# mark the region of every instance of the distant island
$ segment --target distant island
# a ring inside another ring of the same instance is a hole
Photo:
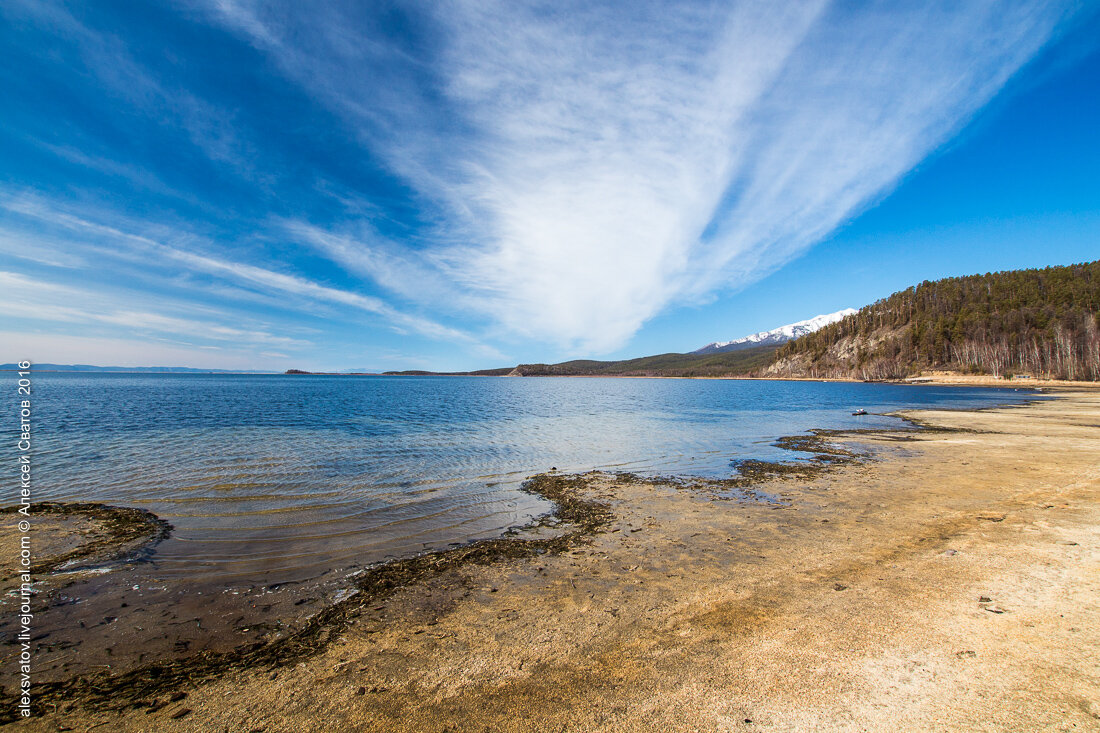
[[[969,374],[1002,377],[1015,375],[1088,381],[1100,380],[1100,261],[1073,265],[1010,271],[926,281],[853,312],[841,312],[837,318],[806,334],[796,328],[816,319],[729,342],[712,344],[690,353],[670,353],[617,361],[575,360],[552,364],[537,363],[467,372],[391,371],[387,375],[568,376],[826,378],[873,380],[899,380],[926,370],[950,370]]]

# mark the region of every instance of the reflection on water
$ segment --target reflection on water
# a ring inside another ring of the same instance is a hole
[[[870,384],[696,380],[189,375],[37,374],[34,381],[36,500],[94,501],[147,508],[176,525],[172,538],[159,547],[154,560],[161,575],[216,573],[219,578],[299,577],[501,533],[548,509],[543,502],[517,490],[525,477],[555,467],[568,473],[596,468],[663,474],[730,475],[732,458],[792,458],[770,445],[775,438],[815,428],[884,427],[898,424],[890,417],[849,415],[858,406],[874,413],[916,406],[979,406],[1025,399],[1031,394],[1001,390]]]

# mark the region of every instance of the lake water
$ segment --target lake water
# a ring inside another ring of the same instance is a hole
[[[794,460],[798,456],[771,446],[776,438],[818,428],[891,427],[902,423],[884,416],[852,417],[851,410],[862,407],[873,413],[912,407],[978,407],[1031,398],[1025,391],[871,384],[707,380],[78,374],[39,373],[33,376],[35,500],[91,501],[150,509],[176,526],[171,538],[159,546],[153,560],[161,576],[208,574],[226,582],[310,576],[320,569],[363,564],[498,534],[548,510],[546,503],[518,490],[525,477],[554,467],[567,473],[601,469],[647,473],[731,476],[731,461],[746,458]],[[4,445],[15,444],[13,401],[4,424]]]

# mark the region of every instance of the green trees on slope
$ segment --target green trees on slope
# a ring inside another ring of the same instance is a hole
[[[785,344],[777,351],[777,359],[789,368],[818,376],[900,377],[920,368],[950,368],[997,375],[1015,372],[1069,379],[1100,379],[1100,261],[1077,265],[993,273],[925,282],[862,308],[858,313],[817,332]]]

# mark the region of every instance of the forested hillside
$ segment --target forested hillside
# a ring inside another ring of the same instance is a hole
[[[1023,373],[1036,376],[1083,380],[1100,380],[1100,261],[1083,264],[950,278],[921,284],[889,296],[832,325],[779,347],[775,362],[764,374],[775,376],[848,377],[867,379],[902,378],[920,369],[941,368],[996,375]]]
[[[746,373],[764,368],[774,361],[775,345],[763,345],[728,353],[695,354],[673,353],[616,361],[577,360],[553,364],[521,364],[513,368],[501,368],[460,373],[464,375],[485,376],[644,376],[689,377],[724,376]],[[385,372],[396,375],[425,375],[433,372],[417,371]]]
[[[774,361],[775,345],[763,345],[725,353],[693,354],[671,353],[620,361],[577,360],[555,364],[522,364],[516,367],[513,373],[517,376],[664,376],[687,377],[724,376],[734,374],[742,374],[765,367]]]

